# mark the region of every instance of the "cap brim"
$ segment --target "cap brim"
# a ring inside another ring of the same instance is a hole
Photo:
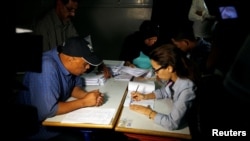
[[[98,65],[102,64],[103,60],[102,62],[102,59],[101,59],[95,55],[93,53],[92,55],[87,57],[83,57],[90,65],[95,66],[100,66]]]

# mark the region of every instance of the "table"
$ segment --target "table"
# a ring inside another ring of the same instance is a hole
[[[115,131],[120,132],[136,134],[145,135],[149,135],[156,136],[161,137],[159,136],[166,137],[170,137],[184,139],[191,139],[191,137],[189,127],[183,128],[185,129],[171,131],[164,128],[159,125],[156,124],[150,119],[146,116],[142,114],[133,111],[128,108],[130,107],[123,107],[123,108],[117,123],[115,127]],[[172,107],[172,101],[170,100],[155,100],[154,110],[160,112],[165,113],[169,113]]]
[[[107,101],[101,106],[98,108],[113,108],[115,109],[115,113],[113,118],[110,124],[100,124],[80,123],[61,123],[66,114],[54,116],[55,117],[47,118],[42,124],[45,126],[54,126],[69,127],[73,127],[92,128],[111,129],[113,129],[117,120],[123,105],[125,98],[125,93],[127,89],[128,82],[126,81],[119,81],[115,80],[112,78],[111,78],[107,80],[104,85],[98,86],[87,86],[86,89],[88,91],[99,88],[100,92],[104,93]]]

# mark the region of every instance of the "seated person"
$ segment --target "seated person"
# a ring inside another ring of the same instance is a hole
[[[139,113],[146,115],[156,123],[169,130],[175,130],[183,128],[187,126],[188,122],[187,114],[191,108],[196,97],[196,80],[194,68],[192,62],[184,56],[180,49],[176,47],[172,44],[165,44],[153,50],[149,56],[150,57],[152,66],[155,73],[158,78],[167,83],[160,88],[155,90],[151,93],[143,94],[139,92],[135,92],[135,91],[131,93],[133,100],[137,101],[151,99],[171,99],[174,106],[169,114],[163,114],[159,112],[153,110],[149,107],[134,104],[130,105],[130,109]]]
[[[171,40],[173,44],[174,44],[184,52],[185,52],[188,58],[189,58],[197,64],[197,66],[200,70],[201,75],[202,74],[206,74],[210,72],[209,71],[206,66],[207,60],[209,55],[211,51],[211,43],[208,42],[202,39],[196,39],[191,28],[185,28],[187,29],[181,28],[176,31],[176,33],[172,36]]]
[[[103,61],[99,58],[92,52],[90,50],[86,42],[82,38],[78,37],[72,37],[66,40],[65,46],[59,46],[48,51],[43,53],[42,60],[42,72],[26,72],[23,79],[23,85],[26,89],[20,91],[19,98],[19,102],[22,104],[31,105],[37,108],[38,116],[38,120],[37,122],[41,124],[38,133],[30,137],[29,140],[41,140],[56,139],[71,138],[68,140],[82,140],[82,135],[78,133],[61,132],[65,130],[54,130],[44,126],[41,123],[47,118],[67,113],[80,108],[95,106],[100,106],[103,102],[103,96],[98,89],[90,91],[84,90],[83,85],[83,80],[80,76],[88,69],[90,68],[90,65],[96,66],[101,65]],[[77,98],[71,102],[66,100],[71,97]]]
[[[125,61],[125,66],[136,67],[144,69],[150,69],[151,67],[150,60],[148,56],[151,50],[152,51],[157,46],[159,34],[159,26],[153,22],[148,20],[144,20],[140,26],[139,31],[137,31],[129,35],[125,38],[120,56],[120,58],[118,59]]]

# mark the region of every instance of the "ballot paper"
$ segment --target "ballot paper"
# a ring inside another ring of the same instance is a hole
[[[154,99],[144,100],[136,101],[132,100],[131,92],[136,90],[141,93],[146,94],[153,92],[155,89],[155,85],[154,81],[142,81],[138,82],[134,81],[130,81],[128,85],[128,90],[125,101],[123,106],[126,107],[127,107],[131,104],[135,104],[145,106],[149,106],[153,109],[154,108],[154,104],[155,100]]]
[[[83,108],[67,113],[61,122],[64,123],[84,123],[101,124],[110,124],[113,118],[115,113],[115,109],[113,108],[109,108],[91,107],[86,107],[88,108]]]

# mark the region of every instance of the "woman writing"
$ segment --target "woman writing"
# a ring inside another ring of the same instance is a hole
[[[144,94],[137,92],[132,92],[131,94],[134,100],[138,101],[142,100],[151,99],[171,99],[173,103],[173,108],[169,114],[163,114],[153,110],[149,107],[138,105],[130,105],[130,109],[137,112],[141,113],[147,116],[151,119],[156,123],[162,126],[167,129],[172,130],[176,130],[185,127],[187,124],[187,113],[191,108],[194,101],[196,97],[195,90],[196,92],[196,84],[195,86],[196,79],[195,75],[194,68],[191,63],[184,55],[179,48],[171,44],[165,44],[153,50],[149,55],[151,64],[154,71],[157,77],[162,80],[166,82],[166,85],[163,85],[161,88],[157,89],[151,93]]]

